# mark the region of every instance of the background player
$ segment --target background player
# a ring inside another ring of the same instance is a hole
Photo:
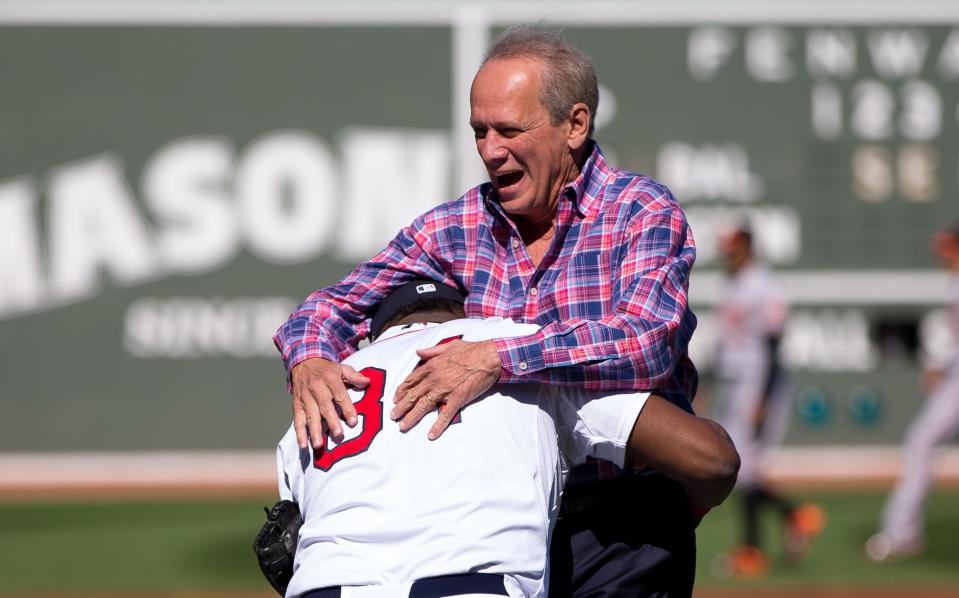
[[[950,324],[954,345],[951,357],[946,362],[932,365],[926,376],[930,392],[927,401],[909,427],[904,440],[904,465],[902,474],[882,513],[880,531],[867,541],[865,548],[868,558],[878,562],[917,555],[925,548],[923,505],[933,482],[932,463],[936,447],[954,436],[959,428],[959,350],[954,343],[959,343],[959,222],[951,228],[938,233],[933,240],[933,250],[951,274],[949,295],[951,303]]]
[[[370,380],[365,389],[349,391],[361,420],[352,434],[337,444],[328,438],[319,450],[300,449],[292,426],[277,447],[281,497],[298,502],[305,516],[288,597],[330,586],[378,585],[376,596],[415,596],[429,584],[445,583],[445,594],[545,596],[547,547],[567,463],[559,458],[560,448],[573,462],[592,456],[617,463],[641,461],[678,480],[698,506],[716,505],[730,492],[739,460],[730,439],[717,424],[691,415],[656,396],[635,393],[607,395],[540,384],[497,386],[460,413],[461,418],[439,439],[430,442],[422,428],[405,434],[384,414],[384,401],[418,364],[417,350],[457,338],[470,340],[526,334],[538,328],[499,318],[450,321],[444,324],[408,323],[427,319],[436,322],[465,317],[458,290],[423,280],[406,284],[383,300],[372,322],[373,342],[344,361]],[[339,587],[315,595],[341,595]],[[438,581],[411,581],[450,575]],[[344,598],[354,590],[342,588]]]
[[[720,249],[728,275],[722,288],[718,306],[719,336],[716,367],[719,383],[717,418],[730,433],[743,460],[736,488],[743,501],[743,544],[720,559],[719,574],[746,577],[762,576],[768,566],[768,559],[760,545],[759,514],[763,507],[770,506],[780,513],[784,525],[784,547],[790,557],[797,559],[805,553],[813,537],[821,531],[823,517],[821,509],[813,505],[798,506],[770,489],[763,481],[762,462],[767,448],[781,441],[787,426],[790,406],[791,385],[778,357],[778,348],[789,310],[781,284],[768,267],[756,259],[751,232],[743,225],[721,236]]]

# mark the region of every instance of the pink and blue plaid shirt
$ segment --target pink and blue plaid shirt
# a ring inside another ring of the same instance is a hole
[[[351,272],[343,281],[312,293],[273,337],[288,370],[304,359],[321,357],[338,362],[350,355],[367,332],[374,308],[388,292],[415,278],[434,279],[459,288],[468,294],[465,307],[468,317],[509,317],[516,321],[540,324],[541,330],[529,336],[494,341],[503,367],[501,383],[543,381],[595,389],[652,390],[688,411],[696,390],[698,377],[686,349],[697,322],[687,305],[688,280],[695,257],[695,244],[683,212],[667,188],[652,179],[610,167],[596,144],[579,177],[561,191],[553,243],[539,265],[534,266],[514,225],[498,203],[489,183],[474,188],[458,199],[434,208],[403,229],[383,251]],[[598,461],[574,471],[576,482],[615,475],[615,466]]]

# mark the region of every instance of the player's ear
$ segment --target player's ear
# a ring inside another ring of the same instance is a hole
[[[573,105],[570,110],[568,117],[569,131],[567,138],[567,144],[570,150],[576,151],[583,147],[588,140],[589,136],[589,128],[593,117],[588,106],[584,103],[579,102]]]

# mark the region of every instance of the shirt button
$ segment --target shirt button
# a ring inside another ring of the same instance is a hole
[[[534,296],[538,295],[538,289],[535,287],[534,287],[530,289],[529,292],[532,296]]]
[[[525,361],[519,363],[519,369],[523,371],[527,370],[528,368],[528,366],[526,362]]]
[[[517,239],[513,239],[511,245],[512,243],[512,248],[514,248],[515,249],[519,247],[519,242]]]

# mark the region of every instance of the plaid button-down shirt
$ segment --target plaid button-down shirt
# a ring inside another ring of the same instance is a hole
[[[415,278],[429,278],[458,287],[468,294],[465,307],[469,317],[506,317],[543,326],[535,335],[494,341],[503,367],[501,383],[540,381],[595,389],[654,390],[688,411],[699,379],[686,351],[697,320],[687,306],[688,280],[695,256],[694,241],[683,212],[667,188],[652,179],[610,167],[596,144],[579,177],[561,191],[553,243],[538,266],[534,266],[514,225],[498,203],[489,183],[474,188],[458,199],[434,208],[403,229],[383,251],[351,272],[342,282],[312,293],[279,330],[274,339],[289,370],[303,359],[321,357],[337,362],[350,355],[367,332],[374,308],[388,292]],[[617,473],[613,465],[598,461],[574,470],[575,481],[605,478]]]

